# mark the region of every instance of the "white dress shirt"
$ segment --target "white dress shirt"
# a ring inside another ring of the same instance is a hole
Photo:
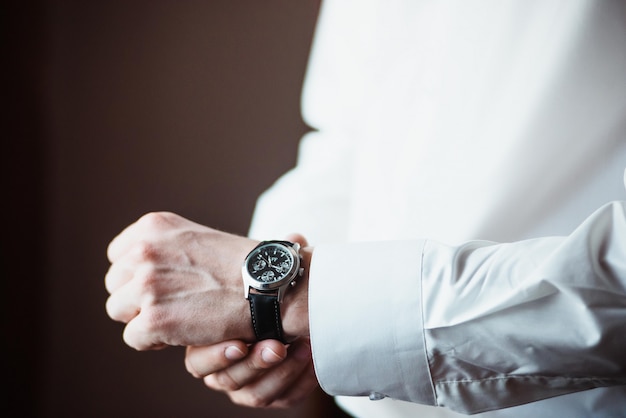
[[[302,232],[315,248],[309,284],[311,338],[316,373],[323,389],[338,398],[340,404],[357,417],[457,417],[457,411],[488,417],[626,417],[626,209],[623,174],[626,163],[626,2],[621,0],[491,0],[475,1],[365,0],[326,0],[322,7],[301,103],[305,120],[315,130],[302,138],[297,164],[259,198],[249,235],[259,239],[281,238],[291,232]]]

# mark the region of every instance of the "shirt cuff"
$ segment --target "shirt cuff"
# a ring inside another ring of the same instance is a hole
[[[318,380],[323,390],[331,395],[368,396],[372,399],[386,397],[433,405],[435,401],[424,344],[420,279],[422,267],[423,239],[414,241],[316,245],[310,268],[309,293],[309,317],[314,364]]]

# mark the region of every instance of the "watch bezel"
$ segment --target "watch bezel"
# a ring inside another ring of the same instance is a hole
[[[289,243],[282,241],[263,241],[256,246],[246,257],[242,266],[242,276],[244,280],[245,296],[247,300],[250,287],[261,292],[273,291],[281,288],[290,283],[298,276],[300,270],[301,260],[299,252],[300,245],[297,243]],[[291,254],[293,262],[287,274],[282,279],[268,283],[259,281],[249,274],[248,267],[252,255],[262,247],[277,246]]]

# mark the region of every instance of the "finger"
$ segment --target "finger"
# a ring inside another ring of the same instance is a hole
[[[283,404],[287,405],[296,400],[310,388],[312,383],[309,370],[312,363],[310,347],[308,339],[302,339],[292,344],[290,348],[290,354],[284,362],[266,371],[261,378],[244,386],[239,390],[228,392],[229,396],[234,403],[241,405],[255,407],[267,407],[273,405],[279,407]],[[283,394],[288,394],[294,398],[283,398]],[[302,376],[307,378],[301,380]]]
[[[139,300],[138,289],[135,282],[130,280],[120,287],[113,293],[109,297],[106,302],[105,307],[107,313],[111,319],[121,322],[127,323],[137,316],[140,311],[140,304]]]
[[[147,278],[151,276],[159,264],[162,264],[166,256],[163,248],[145,241],[137,241],[133,246],[129,246],[124,254],[120,254],[117,258],[110,266],[105,277],[105,287],[111,294],[127,283],[134,277]]]
[[[136,316],[127,323],[123,333],[123,339],[127,345],[139,351],[159,349],[164,347],[168,344],[163,340],[159,331],[162,328],[158,322],[158,314],[148,315],[140,312]]]
[[[291,384],[288,389],[268,404],[268,407],[273,408],[290,408],[304,401],[317,387],[318,383],[312,362],[311,361],[296,381]]]
[[[230,391],[237,390],[249,383],[257,379],[268,369],[274,367],[281,362],[287,357],[287,348],[280,342],[276,340],[264,340],[254,345],[250,354],[244,360],[216,373],[210,374],[205,377],[205,384],[212,389],[222,391]]]
[[[187,347],[185,358],[185,365],[188,372],[197,378],[205,377],[210,374],[215,373],[233,365],[247,355],[248,351],[247,345],[241,341],[234,340],[208,346],[195,346]]]
[[[107,257],[110,262],[113,262],[119,259],[122,255],[126,253],[128,248],[137,240],[140,235],[137,230],[138,230],[137,224],[136,222],[128,226],[112,239],[107,248]]]
[[[107,291],[111,294],[113,293],[129,282],[133,278],[134,272],[134,268],[125,263],[118,262],[111,264],[105,276],[105,287]]]
[[[180,224],[182,218],[175,214],[167,212],[152,212],[144,215],[135,222],[127,227],[110,242],[107,248],[107,256],[110,262],[114,262],[128,252],[138,243],[147,241],[157,234],[173,226]]]

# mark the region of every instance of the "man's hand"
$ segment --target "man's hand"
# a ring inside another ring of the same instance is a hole
[[[206,386],[212,389],[226,393],[233,402],[242,406],[257,407],[286,408],[303,401],[318,385],[313,366],[309,339],[304,337],[295,341],[288,347],[276,340],[264,340],[249,347],[241,341],[229,341],[210,346],[200,347],[188,347],[185,360],[186,369],[194,376],[203,379]]]
[[[251,325],[249,306],[243,295],[241,265],[246,255],[258,242],[253,240],[215,230],[190,221],[172,213],[149,213],[128,227],[109,244],[108,255],[111,265],[105,279],[106,288],[111,294],[106,304],[106,311],[112,319],[127,323],[123,336],[126,343],[137,350],[157,349],[167,346],[196,346],[207,345],[233,339],[253,341],[254,335]]]
[[[286,408],[303,401],[318,385],[314,370],[311,352],[310,340],[307,336],[299,338],[287,347],[277,340],[265,340],[249,346],[244,342],[235,340],[202,347],[187,347],[185,362],[186,368],[194,377],[203,378],[205,385],[212,389],[226,393],[233,402],[242,406],[255,407]],[[290,309],[286,319],[292,319],[285,326],[286,332],[294,329],[294,335],[308,335],[308,305],[306,297],[291,297],[295,293],[302,295],[302,290],[308,287],[306,278],[310,262],[311,250],[306,239],[301,234],[292,234],[284,238],[288,241],[299,243],[303,249],[303,262],[305,266],[305,274],[304,283],[298,284],[287,293],[285,302],[289,305]]]

